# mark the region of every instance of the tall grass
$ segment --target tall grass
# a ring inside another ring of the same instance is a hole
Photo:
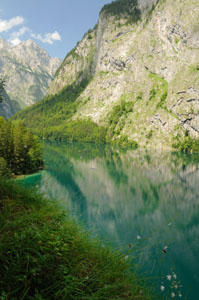
[[[149,292],[144,287],[144,282],[138,278],[136,274],[130,271],[130,266],[121,253],[112,249],[96,239],[92,239],[87,232],[78,225],[64,212],[53,203],[39,195],[35,191],[25,189],[12,182],[1,178],[0,183],[0,288],[0,300],[46,299],[51,300],[61,299],[94,300],[112,299],[116,300],[123,299],[137,299],[144,300],[151,299]]]

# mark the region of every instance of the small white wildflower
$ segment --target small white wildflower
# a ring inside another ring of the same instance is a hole
[[[172,299],[173,298],[175,297],[175,293],[173,291],[171,294]]]
[[[182,296],[182,294],[180,292],[179,295],[180,299]]]
[[[168,222],[168,226],[171,226],[172,225],[171,221],[169,224]]]
[[[125,257],[125,260],[128,259],[129,256],[127,254]]]
[[[170,281],[172,277],[171,275],[167,275],[166,277],[168,278],[166,279]]]
[[[177,275],[175,274],[173,274],[173,278],[176,279],[177,277]]]
[[[137,240],[141,239],[141,236],[139,235],[137,235]]]
[[[161,292],[162,291],[166,290],[165,289],[165,288],[162,284],[160,287]]]
[[[87,276],[85,278],[87,281],[89,277]]]
[[[176,283],[174,286],[175,289],[178,289],[178,285]]]

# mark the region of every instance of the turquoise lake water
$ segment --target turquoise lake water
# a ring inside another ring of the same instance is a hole
[[[199,300],[199,159],[198,155],[175,154],[154,150],[148,151],[139,149],[134,151],[106,146],[96,146],[88,144],[55,144],[45,143],[44,148],[44,154],[46,169],[40,173],[29,176],[22,180],[26,185],[36,185],[40,191],[49,197],[58,199],[63,208],[68,210],[77,220],[85,225],[92,232],[93,236],[97,236],[117,248],[121,248],[128,260],[133,256],[137,266],[137,271],[154,284],[158,291],[165,288],[161,293],[167,299],[180,299]]]

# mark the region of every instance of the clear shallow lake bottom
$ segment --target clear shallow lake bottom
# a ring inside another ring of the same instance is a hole
[[[92,233],[117,248],[121,248],[127,259],[135,258],[138,272],[146,277],[166,299],[180,299],[199,300],[199,155],[192,155],[161,152],[154,150],[148,151],[139,149],[134,151],[106,146],[98,146],[87,144],[80,144],[44,143],[44,156],[46,169],[40,173],[29,176],[19,180],[26,185],[37,185],[41,193],[51,198],[58,199],[63,208],[68,210],[79,222],[83,223]]]

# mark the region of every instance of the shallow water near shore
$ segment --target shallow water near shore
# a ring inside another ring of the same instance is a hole
[[[46,169],[40,173],[23,178],[18,180],[28,186],[36,185],[40,192],[53,199],[58,199],[62,207],[70,212],[77,220],[85,225],[94,235],[107,242],[111,242],[114,247],[123,249],[127,260],[134,257],[138,272],[148,278],[165,299],[182,299],[199,300],[199,155],[192,155],[153,151],[149,151],[138,149],[134,151],[115,147],[84,144],[44,143],[44,156]]]

